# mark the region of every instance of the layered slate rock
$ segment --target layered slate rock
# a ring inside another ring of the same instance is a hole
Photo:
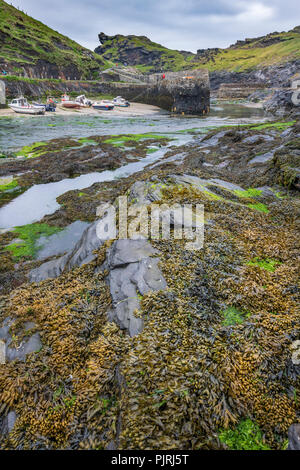
[[[102,269],[110,271],[107,278],[113,303],[113,307],[109,312],[108,316],[111,321],[115,321],[122,329],[127,329],[131,337],[140,333],[143,328],[143,319],[136,316],[135,313],[140,307],[140,302],[139,298],[148,292],[161,290],[166,288],[167,284],[158,266],[159,260],[156,256],[158,251],[154,249],[146,239],[121,239],[115,241],[108,252],[107,257]]]
[[[106,238],[99,238],[96,231],[99,230],[99,224],[103,228],[102,233],[105,233],[105,227],[110,223],[110,216],[105,214],[102,219],[96,221],[89,226],[84,232],[82,236],[75,246],[73,250],[59,258],[46,262],[37,268],[32,270],[29,274],[29,280],[32,282],[40,282],[49,278],[56,278],[65,271],[72,269],[74,267],[78,267],[90,262],[95,258],[94,251],[102,246]]]
[[[297,424],[293,424],[289,429],[288,436],[289,442],[288,446],[288,450],[300,450],[300,425],[299,423]]]
[[[16,421],[17,420],[17,416],[14,410],[10,411],[9,411],[7,415],[1,418],[0,419],[0,434],[4,435],[8,435],[13,429]]]

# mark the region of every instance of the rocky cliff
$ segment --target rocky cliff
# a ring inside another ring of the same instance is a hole
[[[257,38],[241,40],[225,49],[219,48],[199,49],[196,54],[184,51],[171,50],[159,44],[153,42],[146,37],[133,35],[125,36],[121,35],[109,36],[103,33],[99,33],[100,46],[94,50],[104,58],[126,65],[134,65],[145,71],[178,70],[203,67],[212,72],[224,70],[230,72],[240,72],[259,69],[294,61],[300,58],[300,28],[296,26],[293,30],[286,32],[276,32]]]
[[[105,68],[106,63],[103,58],[91,51],[81,46],[74,41],[66,37],[20,11],[2,0],[0,0],[0,71],[4,70],[12,75],[18,75],[42,78],[69,78],[73,79],[90,78],[97,76],[100,69]]]
[[[95,52],[102,56],[104,59],[127,65],[137,66],[141,71],[152,72],[156,72],[164,70],[177,71],[186,68],[190,68],[190,64],[187,58],[192,59],[194,54],[190,52],[183,52],[175,50],[171,50],[159,44],[153,42],[145,36],[136,36],[132,35],[126,36],[121,35],[109,36],[102,32],[99,35],[100,46],[95,49]]]

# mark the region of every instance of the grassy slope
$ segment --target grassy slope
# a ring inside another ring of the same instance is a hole
[[[214,61],[204,62],[202,64],[211,71],[224,69],[232,71],[241,71],[282,63],[300,58],[300,32],[294,32],[290,32],[277,34],[272,37],[280,36],[284,41],[276,43],[266,47],[259,47],[259,41],[237,48],[222,49],[219,54],[215,56]]]
[[[84,48],[74,41],[64,36],[13,7],[2,0],[0,0],[0,63],[14,64],[14,70],[17,74],[22,70],[21,66],[34,66],[40,59],[56,65],[62,68],[71,64],[76,66],[82,77],[90,77],[94,70],[105,67],[106,61],[100,56]]]
[[[183,54],[179,51],[168,49],[143,37],[117,35],[115,39],[106,41],[103,56],[117,62],[120,61],[120,50],[124,48],[125,43],[131,43],[133,46],[142,47],[149,51],[158,51],[163,52],[159,60],[153,62],[153,66],[149,66],[142,63],[136,66],[142,71],[150,71],[159,65],[166,70],[180,70],[188,68],[206,68],[212,71],[216,70],[243,71],[270,65],[277,64],[300,58],[300,29],[287,32],[277,33],[267,36],[275,39],[279,37],[284,41],[262,47],[259,38],[257,41],[253,40],[250,44],[243,44],[239,46],[232,46],[226,49],[220,49],[218,53],[212,57],[208,58],[204,57],[198,57],[191,53],[190,55]]]
[[[176,50],[172,50],[151,41],[147,38],[142,36],[129,36],[117,35],[113,39],[105,41],[103,57],[116,62],[120,61],[119,52],[128,44],[129,44],[135,47],[142,47],[142,48],[152,52],[161,52],[160,60],[155,61],[154,59],[153,65],[166,64],[166,69],[173,70],[180,70],[185,69],[190,59],[186,59],[182,53]],[[142,71],[149,71],[153,69],[153,66],[149,66],[144,64],[140,64],[136,67]],[[193,60],[194,54],[190,52],[189,58]]]

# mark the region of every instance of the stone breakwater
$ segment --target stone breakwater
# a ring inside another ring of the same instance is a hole
[[[4,83],[1,79],[0,81],[0,108],[4,106],[6,103],[6,92],[5,81]]]

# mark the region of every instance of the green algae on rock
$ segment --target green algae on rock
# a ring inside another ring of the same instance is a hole
[[[257,424],[252,421],[248,418],[239,422],[235,429],[231,430],[232,429],[223,430],[219,432],[219,437],[220,441],[226,445],[230,450],[271,450],[265,443],[263,439],[263,435]]]
[[[23,258],[33,258],[40,247],[36,247],[36,241],[42,236],[49,236],[62,230],[58,227],[50,226],[44,223],[43,224],[37,223],[20,227],[16,227],[13,231],[17,236],[20,240],[17,241],[6,246],[5,249],[11,252],[13,256],[17,261]]]
[[[270,258],[264,259],[260,259],[257,257],[247,262],[247,265],[252,266],[257,266],[268,271],[273,272],[275,271],[277,266],[281,264],[281,262],[277,260],[273,259],[268,259]]]

